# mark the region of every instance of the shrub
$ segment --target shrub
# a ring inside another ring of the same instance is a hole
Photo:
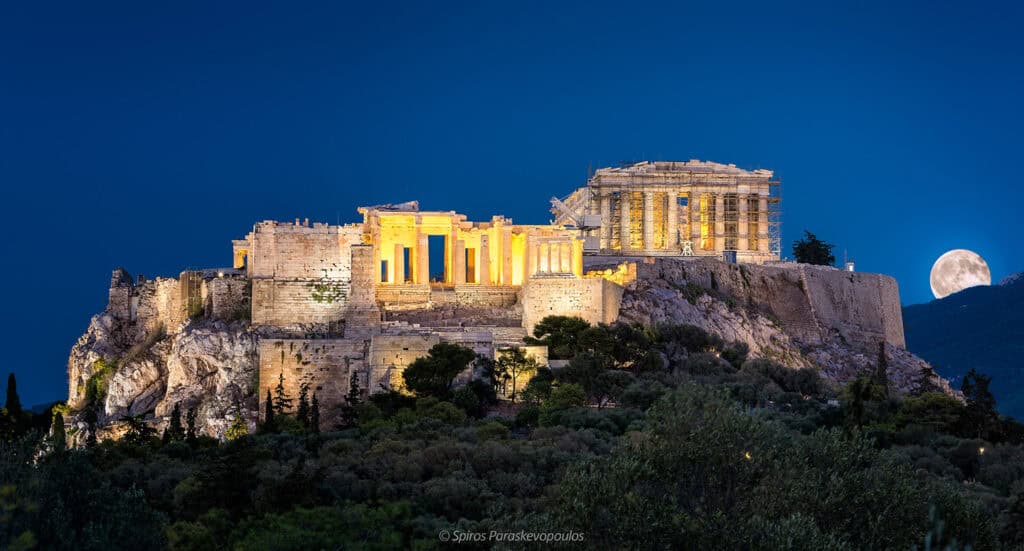
[[[87,381],[85,391],[85,400],[87,404],[97,404],[102,402],[105,398],[107,393],[109,380],[116,370],[117,362],[113,361],[108,362],[103,360],[97,360],[93,365],[93,372]]]
[[[510,430],[502,423],[495,421],[491,421],[477,427],[477,435],[480,440],[507,440],[510,436]]]

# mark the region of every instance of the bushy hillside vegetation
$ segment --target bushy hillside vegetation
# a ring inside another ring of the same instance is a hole
[[[972,374],[965,389],[966,403],[938,392],[905,398],[890,396],[881,369],[842,388],[830,388],[813,370],[794,370],[763,359],[750,359],[744,346],[725,342],[693,326],[592,326],[574,318],[547,318],[530,339],[569,363],[558,369],[539,368],[523,355],[480,364],[484,379],[459,389],[450,382],[470,358],[458,346],[439,346],[409,370],[406,385],[417,394],[351,392],[338,427],[321,426],[319,405],[308,396],[272,396],[259,431],[253,435],[239,422],[226,443],[200,437],[179,412],[164,436],[155,434],[144,423],[131,419],[124,439],[68,450],[59,415],[49,436],[40,429],[50,418],[5,410],[0,479],[0,547],[11,549],[432,549],[446,547],[445,535],[502,532],[581,534],[583,538],[564,547],[603,549],[631,548],[748,549],[1014,548],[1024,546],[1024,452],[1021,426],[996,414],[986,378]],[[460,549],[525,546],[485,540],[461,543]],[[517,385],[515,404],[498,398]]]

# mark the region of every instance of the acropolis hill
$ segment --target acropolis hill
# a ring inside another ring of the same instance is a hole
[[[96,315],[69,358],[69,406],[80,409],[86,402],[85,387],[92,376],[106,377],[100,424],[131,415],[152,415],[153,424],[162,425],[176,403],[197,408],[204,432],[221,437],[238,403],[251,423],[256,423],[261,399],[281,378],[292,397],[303,384],[316,393],[329,421],[348,391],[353,375],[363,390],[402,389],[402,370],[438,342],[458,343],[488,357],[518,345],[538,321],[550,315],[578,316],[592,323],[673,321],[698,325],[727,339],[747,342],[752,356],[774,358],[790,367],[820,369],[826,377],[842,383],[873,364],[881,341],[890,359],[890,379],[904,392],[927,382],[942,384],[924,362],[905,351],[898,287],[891,277],[779,261],[778,183],[770,170],[749,171],[711,162],[644,162],[596,171],[583,187],[552,203],[553,223],[545,225],[518,224],[500,215],[476,223],[453,211],[421,210],[417,202],[360,207],[361,222],[333,225],[304,220],[259,222],[242,238],[232,241],[233,267],[183,272],[176,278],[134,278],[121,268],[113,272],[106,311]],[[546,364],[545,347],[527,347],[527,353]],[[472,366],[460,379],[473,377]]]

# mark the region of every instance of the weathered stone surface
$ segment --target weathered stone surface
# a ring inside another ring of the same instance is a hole
[[[173,341],[165,361],[167,368],[166,394],[155,408],[156,415],[162,417],[169,416],[175,404],[180,402],[183,412],[190,407],[196,407],[200,426],[207,435],[220,436],[230,423],[228,418],[237,403],[250,419],[255,419],[255,396],[257,373],[256,348],[258,338],[241,323],[228,324],[222,321],[209,321],[190,327]]]
[[[696,325],[727,340],[744,342],[749,346],[752,356],[773,359],[793,368],[815,368],[814,361],[806,357],[790,336],[776,323],[755,311],[732,306],[707,294],[688,298],[679,290],[663,279],[636,281],[624,294],[620,310],[620,321],[650,324],[665,322]]]
[[[106,398],[103,405],[103,415],[109,419],[119,419],[127,415],[141,415],[153,410],[162,398],[166,388],[166,357],[170,348],[165,341],[154,345],[152,349],[120,364],[108,381]]]
[[[197,427],[201,433],[216,437],[222,437],[232,418],[238,404],[254,429],[256,398],[256,335],[243,323],[230,324],[216,319],[192,322],[161,340],[154,338],[132,343],[125,334],[135,330],[130,324],[119,323],[106,313],[93,318],[89,328],[76,344],[69,359],[69,405],[76,410],[85,406],[84,394],[86,383],[93,374],[96,360],[102,360],[116,364],[116,368],[107,380],[105,397],[97,409],[100,425],[112,426],[125,416],[143,415],[159,430],[165,426],[175,404],[180,404],[183,417],[189,408],[196,407]]]
[[[860,374],[872,372],[878,364],[878,345],[884,341],[891,387],[902,393],[918,391],[926,386],[935,386],[952,393],[947,381],[935,375],[928,364],[904,349],[898,292],[892,279],[876,274],[858,274],[802,265],[779,267],[729,264],[713,260],[659,259],[639,265],[637,280],[627,285],[620,308],[620,319],[645,323],[664,321],[693,324],[729,340],[743,341],[750,347],[752,356],[770,358],[794,368],[818,368],[827,379],[844,384]]]
[[[93,316],[85,333],[77,340],[70,353],[68,364],[68,376],[69,384],[68,405],[75,409],[83,404],[86,383],[92,375],[95,362],[102,360],[109,361],[119,357],[127,350],[121,341],[120,324],[114,316],[105,312]]]

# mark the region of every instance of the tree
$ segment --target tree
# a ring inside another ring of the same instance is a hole
[[[299,402],[297,410],[297,417],[304,427],[308,428],[309,424],[310,407],[308,395],[308,390],[309,386],[307,382],[300,385]]]
[[[275,412],[274,403],[272,398],[270,389],[267,388],[265,403],[265,410],[263,426],[265,431],[272,432],[275,428]]]
[[[888,362],[886,354],[885,345],[885,341],[880,341],[879,344],[878,360],[874,379],[874,383],[880,387],[887,397],[889,392],[888,381]]]
[[[960,387],[967,402],[964,412],[964,434],[980,438],[987,438],[989,433],[998,422],[998,414],[996,410],[996,401],[989,388],[991,381],[991,377],[981,374],[973,368],[965,376]]]
[[[10,373],[8,379],[6,394],[5,408],[7,413],[14,422],[22,415],[22,406],[17,391],[17,387],[15,375],[14,373]]]
[[[97,443],[97,431],[98,415],[95,404],[88,404],[83,411],[83,419],[86,424],[86,438],[85,443],[86,447],[94,447]]]
[[[156,435],[156,430],[143,420],[141,415],[135,416],[126,416],[121,419],[127,424],[127,431],[124,436],[124,440],[130,444],[139,445],[145,445],[151,442]]]
[[[287,394],[284,387],[284,380],[283,371],[279,375],[279,380],[275,389],[275,393],[273,403],[273,408],[276,414],[280,415],[286,413],[291,407],[292,400]]]
[[[498,379],[506,382],[510,382],[512,387],[510,397],[513,404],[515,403],[520,378],[536,372],[539,366],[535,359],[531,356],[527,356],[525,352],[522,348],[508,348],[502,350],[500,355],[495,364],[495,369]]]
[[[185,438],[185,432],[181,423],[180,403],[176,403],[173,408],[168,426],[165,430],[163,436],[163,442],[166,443],[173,441],[179,441]]]
[[[320,434],[320,410],[319,401],[315,392],[312,398],[312,403],[310,413],[309,427],[313,434]]]
[[[534,328],[532,337],[528,336],[524,338],[524,342],[529,345],[548,346],[549,356],[552,359],[570,359],[580,351],[582,345],[580,339],[582,333],[590,327],[589,322],[578,317],[564,316],[546,316]]]
[[[551,394],[540,407],[539,416],[539,421],[542,426],[549,426],[556,423],[558,414],[563,411],[574,408],[583,407],[586,403],[586,395],[583,389],[579,384],[562,384],[552,390]]]
[[[239,401],[236,399],[233,405],[233,418],[231,424],[225,432],[225,438],[228,440],[236,440],[248,435],[248,424],[245,418],[244,412]]]
[[[353,370],[350,376],[350,385],[349,390],[344,399],[344,404],[341,408],[341,425],[344,427],[352,427],[357,424],[358,416],[358,407],[362,402],[362,392],[359,383],[357,373]]]
[[[803,239],[794,242],[793,247],[793,255],[797,262],[818,265],[827,265],[832,266],[835,262],[835,258],[832,252],[834,245],[825,242],[819,239],[811,232],[805,230]]]
[[[574,357],[567,366],[555,372],[559,383],[571,383],[579,385],[583,390],[588,400],[599,404],[606,397],[604,385],[600,383],[602,374],[610,368],[611,358],[603,355],[589,352],[583,352]]]
[[[197,426],[196,428],[197,412],[195,406],[191,406],[186,413],[186,424],[187,428],[186,433],[186,440],[190,443],[194,443],[197,438]]]
[[[846,399],[849,405],[849,422],[858,428],[863,426],[867,401],[871,400],[873,393],[871,382],[865,376],[858,376],[854,381],[850,382],[844,390]]]
[[[426,356],[418,358],[404,370],[403,375],[406,388],[422,397],[429,396],[445,399],[450,395],[455,377],[466,369],[476,356],[473,350],[456,344],[442,342],[431,347]]]
[[[52,414],[51,437],[53,452],[57,454],[61,454],[65,451],[67,446],[66,441],[66,432],[63,414],[60,408],[55,407]]]

